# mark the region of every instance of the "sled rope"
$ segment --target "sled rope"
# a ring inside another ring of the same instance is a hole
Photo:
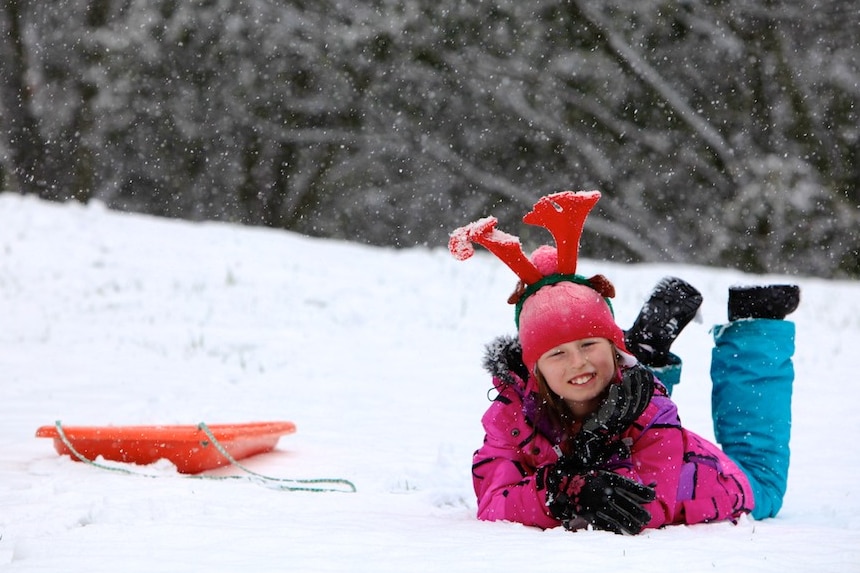
[[[229,463],[247,474],[231,476],[189,475],[183,476],[190,479],[227,480],[240,480],[258,483],[266,487],[283,491],[334,492],[356,492],[357,488],[351,481],[340,478],[323,478],[301,479],[271,477],[255,472],[242,464],[231,455],[217,439],[205,423],[201,422],[198,427],[207,437],[212,445]],[[99,463],[87,458],[75,449],[66,435],[62,427],[61,421],[57,420],[55,424],[61,441],[78,460],[99,469],[143,477],[156,478],[165,476],[143,473]]]
[[[85,457],[77,451],[68,439],[62,427],[61,421],[57,420],[55,423],[59,436],[64,445],[68,448],[72,455],[80,461],[84,463],[99,469],[144,477],[159,477],[155,475],[134,472],[125,468],[111,466],[95,462]]]
[[[234,466],[251,476],[264,481],[268,485],[274,485],[278,489],[290,491],[313,491],[317,492],[336,491],[344,491],[339,486],[344,486],[351,492],[357,492],[354,484],[348,480],[340,478],[319,478],[305,479],[277,478],[264,475],[253,471],[242,464],[231,455],[215,437],[206,424],[202,422],[198,426],[207,436],[215,448]],[[320,487],[327,484],[332,487]],[[287,484],[300,484],[298,485],[285,485]]]

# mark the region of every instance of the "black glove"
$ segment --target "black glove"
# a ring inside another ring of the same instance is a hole
[[[562,473],[556,465],[548,465],[539,469],[539,479],[543,478],[547,494],[546,503],[552,515],[561,522],[566,529],[575,530],[590,524],[595,529],[609,531],[619,534],[639,534],[651,519],[651,514],[642,506],[656,499],[656,493],[653,487],[645,486],[618,474],[603,470],[594,470],[583,473],[571,474]]]
[[[644,411],[650,402],[654,389],[654,377],[652,372],[642,365],[638,364],[623,371],[620,383],[610,384],[606,398],[602,402],[598,410],[586,419],[583,424],[584,431],[605,435],[616,435],[626,430]]]
[[[654,390],[654,378],[652,373],[646,368],[638,364],[623,371],[621,381],[610,385],[606,396],[596,411],[585,419],[579,432],[573,439],[573,450],[570,455],[581,469],[599,467],[617,453],[622,458],[629,457],[629,448],[618,438],[642,413],[648,405]]]

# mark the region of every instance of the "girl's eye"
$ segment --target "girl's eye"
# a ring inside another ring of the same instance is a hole
[[[591,339],[586,339],[581,342],[579,347],[583,349],[598,346],[603,342],[603,339],[597,338],[593,338]]]

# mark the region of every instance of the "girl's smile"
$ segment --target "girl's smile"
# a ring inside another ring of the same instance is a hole
[[[582,386],[595,379],[595,373],[589,373],[591,374],[586,374],[573,379],[569,381],[570,384]]]

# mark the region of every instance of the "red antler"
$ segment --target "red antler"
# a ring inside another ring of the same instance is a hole
[[[473,242],[480,244],[489,250],[514,271],[519,278],[527,284],[533,284],[544,277],[522,251],[522,247],[518,238],[498,230],[495,227],[498,221],[495,217],[487,217],[457,229],[451,233],[448,246],[451,253],[459,260],[466,260],[474,254]]]
[[[533,210],[524,216],[523,221],[530,224],[544,227],[550,231],[556,242],[558,257],[558,272],[562,274],[574,274],[576,271],[580,240],[584,223],[590,211],[601,197],[600,191],[586,191],[578,192],[566,191],[544,196],[534,205]]]

